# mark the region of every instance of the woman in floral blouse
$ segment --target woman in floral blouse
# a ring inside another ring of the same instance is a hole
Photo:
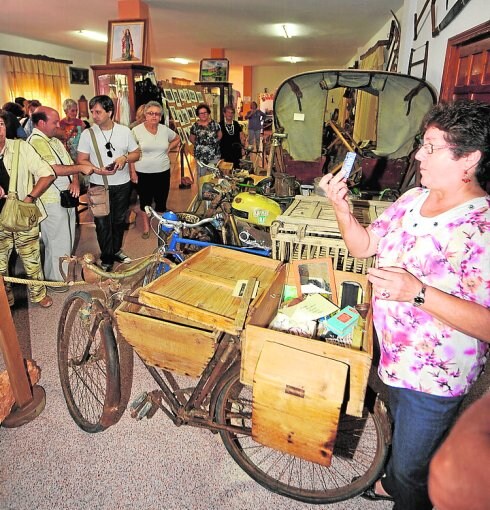
[[[222,135],[220,125],[210,117],[211,110],[207,104],[202,103],[197,106],[196,111],[198,119],[191,127],[190,134],[190,140],[194,145],[194,157],[198,160],[204,163],[210,163],[217,164],[221,158],[220,153],[220,142]],[[202,176],[207,173],[206,168],[198,166],[198,175]]]
[[[490,174],[490,104],[465,100],[457,102],[437,105],[426,115],[423,123],[424,139],[416,155],[420,168],[422,187],[412,189],[406,193],[366,229],[359,224],[349,210],[346,181],[339,176],[325,175],[321,183],[333,205],[346,246],[354,257],[377,256],[377,267],[370,269],[368,277],[373,286],[373,317],[380,344],[379,375],[388,388],[390,411],[394,421],[392,453],[382,478],[363,494],[370,499],[393,499],[397,510],[423,510],[433,508],[427,493],[428,466],[431,458],[456,416],[462,400],[482,371],[490,342],[490,198],[483,188]]]

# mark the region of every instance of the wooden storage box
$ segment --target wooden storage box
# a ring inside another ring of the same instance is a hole
[[[373,258],[363,259],[358,259],[351,256],[341,236],[333,209],[327,198],[316,195],[312,196],[296,196],[293,202],[283,214],[278,217],[271,227],[272,247],[272,257],[279,260],[286,261],[328,257],[332,257],[334,269],[351,272],[365,274],[368,268],[372,266]],[[360,223],[366,226],[370,224],[391,202],[353,199],[351,205],[354,215]]]
[[[313,339],[304,338],[287,333],[268,329],[269,325],[276,313],[280,304],[283,287],[288,277],[288,266],[284,265],[270,287],[253,306],[249,313],[249,318],[242,336],[241,383],[248,385],[253,385],[257,365],[263,348],[266,341],[274,342],[281,345],[341,362],[349,366],[347,379],[337,383],[343,396],[343,401],[347,403],[346,413],[359,417],[362,416],[365,394],[371,365],[373,350],[373,335],[371,311],[367,315],[365,332],[361,350],[357,350]],[[338,291],[343,281],[354,281],[359,283],[364,289],[365,302],[370,302],[370,289],[365,275],[339,271],[334,271]]]
[[[206,328],[200,323],[184,319],[173,314],[136,304],[125,302],[116,309],[116,325],[119,332],[147,364],[174,372],[183,375],[194,377],[199,377],[210,360],[214,353],[219,332]]]
[[[281,262],[263,257],[220,247],[210,246],[198,252],[184,262],[140,290],[139,299],[142,305],[160,310],[200,324],[201,328],[215,329],[234,335],[240,333],[244,325],[249,305],[253,306],[260,297],[264,290],[269,288],[276,277]],[[246,299],[232,296],[238,280],[258,281],[258,292],[255,298]]]
[[[252,419],[252,436],[257,442],[306,460],[329,466],[335,442],[341,406],[344,399],[345,384],[349,367],[347,363],[334,360],[326,356],[304,351],[299,348],[268,340],[264,345],[259,357],[254,376]]]

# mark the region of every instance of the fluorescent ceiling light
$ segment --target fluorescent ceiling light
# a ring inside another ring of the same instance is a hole
[[[288,59],[290,63],[297,63],[300,59],[299,57],[291,56],[287,57],[287,59]]]
[[[175,58],[170,58],[170,59],[172,62],[181,64],[186,65],[189,63],[189,60],[183,58],[177,57],[173,57]]]
[[[106,34],[103,34],[96,32],[88,30],[79,30],[77,33],[82,36],[95,41],[104,42],[108,42],[108,38]]]
[[[284,31],[284,36],[285,38],[289,38],[291,37],[288,32],[288,28],[287,25],[282,25],[283,33]]]

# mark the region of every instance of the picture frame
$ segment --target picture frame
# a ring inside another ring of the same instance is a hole
[[[298,260],[292,261],[292,267],[293,275],[298,297],[311,293],[319,293],[323,295],[333,303],[338,305],[338,295],[333,268],[332,258],[327,257],[323,258],[304,260]]]
[[[187,110],[185,108],[181,110],[181,114],[185,125],[190,123],[190,121]]]
[[[202,92],[200,91],[196,91],[196,99],[198,103],[202,103],[204,102],[204,98]]]
[[[167,101],[169,101],[174,102],[174,98],[171,89],[164,89],[164,95]]]
[[[229,63],[228,59],[202,59],[200,63],[200,82],[228,82],[229,67]]]
[[[173,120],[176,121],[178,120],[176,116],[176,110],[174,106],[169,106],[170,113]]]
[[[195,112],[194,108],[191,107],[187,107],[186,109],[189,117],[190,122],[193,122],[195,119]]]
[[[193,143],[190,140],[190,130],[191,130],[190,126],[188,126],[184,128],[184,133],[186,141],[187,144],[190,145]]]
[[[197,100],[196,91],[192,90],[194,89],[189,89],[188,91],[189,101],[192,102],[196,102]]]
[[[177,104],[175,105],[179,107],[183,106],[181,105],[179,93],[177,89],[172,89],[172,94],[174,98],[174,102]]]
[[[181,142],[182,143],[186,143],[186,140],[184,131],[182,127],[177,127],[176,130],[180,138]]]
[[[110,20],[108,24],[107,64],[144,64],[146,56],[147,37],[146,30],[146,20]]]
[[[182,103],[186,102],[186,93],[185,89],[178,89],[178,91],[181,103]]]
[[[74,84],[89,85],[89,69],[74,67],[69,66],[70,80],[70,84]]]

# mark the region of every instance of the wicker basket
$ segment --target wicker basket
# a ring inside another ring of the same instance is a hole
[[[285,212],[277,218],[271,227],[272,249],[272,258],[283,261],[300,260],[315,258],[332,257],[334,269],[338,270],[364,274],[373,263],[373,258],[358,259],[350,255],[341,236],[332,206],[326,198],[317,196],[296,196],[293,202]],[[363,200],[354,199],[351,203],[353,214],[361,224],[367,226],[388,206],[390,202]]]

